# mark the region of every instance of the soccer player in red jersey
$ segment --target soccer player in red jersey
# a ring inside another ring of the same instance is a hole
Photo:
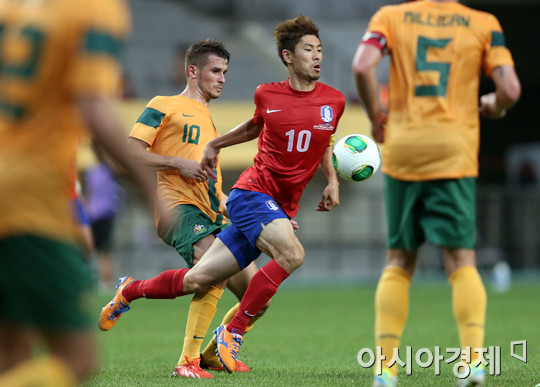
[[[134,281],[118,290],[108,309],[111,321],[116,320],[132,300],[139,298],[172,298],[191,293],[204,292],[210,286],[229,278],[245,268],[263,252],[273,259],[253,276],[234,317],[226,326],[222,325],[215,330],[220,360],[228,372],[234,373],[237,355],[248,321],[268,303],[282,282],[302,264],[305,253],[290,221],[296,214],[302,193],[320,163],[328,182],[316,211],[329,211],[339,204],[339,184],[332,164],[333,136],[345,107],[345,96],[340,92],[318,81],[321,69],[322,48],[317,27],[309,18],[302,16],[281,23],[273,30],[279,55],[289,72],[289,78],[282,82],[259,86],[255,94],[256,111],[253,117],[226,134],[207,143],[201,162],[211,179],[216,180],[217,153],[220,149],[258,138],[258,151],[254,164],[243,173],[231,191],[226,205],[232,225],[220,233],[196,266],[191,269],[169,270],[150,280]]]
[[[207,264],[187,275],[184,280],[184,290],[194,281],[197,285],[203,283],[208,272],[217,270],[221,272],[245,267],[263,251],[273,260],[259,270],[252,279],[235,316],[227,325],[218,327],[215,332],[218,344],[218,354],[225,368],[231,373],[234,369],[238,350],[242,342],[242,336],[251,316],[255,315],[277,291],[279,285],[295,270],[300,266],[304,258],[304,250],[288,219],[296,215],[301,194],[320,163],[328,180],[328,185],[318,206],[318,211],[329,211],[339,203],[338,181],[332,165],[332,149],[331,140],[345,106],[345,96],[340,92],[317,81],[321,75],[322,47],[316,25],[308,17],[301,16],[281,23],[273,30],[279,56],[289,71],[289,79],[282,82],[259,86],[255,94],[256,109],[254,117],[223,136],[207,143],[201,164],[205,166],[211,178],[215,178],[212,169],[217,165],[217,150],[259,137],[258,150],[253,166],[247,169],[240,177],[230,194],[227,206],[232,225],[220,235],[209,251]],[[216,263],[221,267],[209,268]]]

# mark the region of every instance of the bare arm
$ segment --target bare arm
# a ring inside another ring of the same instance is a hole
[[[178,170],[181,174],[198,182],[206,181],[207,177],[199,163],[196,161],[178,157],[161,155],[145,150],[150,146],[146,142],[129,136],[128,141],[128,149],[132,156],[136,158],[140,163],[156,171],[173,170]]]
[[[372,134],[375,140],[380,143],[384,142],[384,128],[383,126],[386,122],[386,114],[381,110],[379,102],[379,87],[376,74],[376,68],[382,58],[382,54],[379,48],[369,44],[360,44],[354,57],[352,67],[357,90],[364,104],[367,113],[372,125]]]
[[[227,133],[209,142],[216,150],[224,148],[245,142],[250,141],[258,137],[263,127],[263,126],[255,124],[252,118],[240,124],[236,127]]]
[[[492,73],[492,78],[495,84],[496,91],[483,95],[480,100],[480,113],[485,116],[491,118],[501,118],[505,116],[508,109],[509,109],[515,105],[521,96],[521,85],[513,66],[505,65],[496,68]]]
[[[213,171],[217,167],[218,155],[218,150],[224,148],[252,140],[259,136],[263,126],[255,124],[252,117],[251,119],[244,122],[224,135],[208,142],[203,153],[201,164],[211,179],[217,182],[217,177]]]
[[[125,137],[120,125],[115,115],[110,108],[111,101],[104,98],[93,96],[80,96],[77,101],[83,118],[89,129],[93,134],[96,139],[109,155],[111,156],[131,174],[140,185],[151,204],[156,207],[163,220],[167,222],[170,220],[156,197],[156,183],[154,175],[151,171],[146,168],[139,165],[129,153],[125,144]]]
[[[328,211],[332,210],[335,206],[339,205],[339,184],[338,180],[337,175],[333,166],[332,158],[333,150],[333,145],[329,145],[326,150],[321,162],[321,166],[326,177],[328,181],[328,185],[323,192],[323,196],[321,201],[318,204],[316,211]]]

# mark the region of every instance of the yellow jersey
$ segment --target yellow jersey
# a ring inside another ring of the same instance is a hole
[[[385,145],[383,151],[383,172],[394,178],[407,181],[416,181],[473,177],[478,175],[479,126],[478,99],[480,76],[482,68],[489,77],[494,69],[502,65],[513,65],[512,57],[505,45],[504,35],[498,20],[491,14],[474,10],[456,2],[417,1],[399,5],[382,7],[371,19],[368,29],[368,33],[381,33],[386,39],[386,47],[391,58],[389,111],[385,134]]]
[[[150,101],[134,126],[129,136],[143,141],[149,145],[149,151],[160,155],[180,157],[200,162],[206,144],[211,140],[220,136],[213,124],[208,107],[197,101],[180,95],[175,96],[157,96]],[[207,215],[216,223],[225,223],[222,212],[221,202],[222,194],[222,180],[219,159],[217,169],[218,182],[209,179],[205,182],[200,183],[181,174],[177,170],[158,171],[158,196],[169,209],[181,204],[190,204],[196,206]],[[160,221],[156,217],[156,224]]]
[[[76,101],[77,95],[110,96],[116,94],[119,71],[118,52],[122,41],[130,31],[130,19],[127,4],[122,0],[64,0],[28,1],[0,0],[0,138],[0,238],[23,234],[35,234],[59,240],[72,242],[77,234],[69,201],[71,181],[77,140],[84,126]]]

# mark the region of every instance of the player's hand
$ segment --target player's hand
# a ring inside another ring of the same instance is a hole
[[[217,175],[213,172],[217,168],[218,160],[218,154],[216,150],[209,141],[205,147],[201,161],[201,165],[203,169],[204,169],[206,173],[213,181],[217,182]]]
[[[385,131],[385,127],[387,120],[387,115],[383,112],[382,111],[373,119],[372,124],[371,130],[372,132],[372,136],[375,141],[379,143],[384,143]]]
[[[497,108],[496,99],[496,92],[492,92],[481,96],[480,100],[480,104],[479,111],[481,115],[488,118],[495,119],[503,118],[506,114],[506,109],[501,109]]]
[[[318,204],[316,211],[331,211],[335,206],[339,205],[339,188],[337,184],[330,184],[324,189],[322,200]]]
[[[207,180],[207,176],[204,169],[197,161],[191,160],[183,159],[181,163],[177,166],[177,170],[183,175],[196,181],[200,183]]]
[[[295,232],[299,229],[299,225],[298,224],[295,220],[291,219],[290,221],[294,231]]]

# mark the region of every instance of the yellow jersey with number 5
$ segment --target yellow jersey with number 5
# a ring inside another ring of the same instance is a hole
[[[498,20],[491,14],[474,10],[456,2],[418,1],[399,5],[383,7],[372,17],[367,32],[383,34],[386,40],[386,49],[391,58],[389,112],[385,135],[385,146],[383,152],[383,172],[397,179],[408,181],[416,181],[473,177],[478,176],[479,120],[478,105],[480,76],[482,68],[489,77],[493,70],[502,65],[513,65],[512,57],[505,45],[505,38]]]
[[[131,131],[130,136],[145,142],[149,145],[149,151],[160,155],[177,157],[200,162],[206,145],[209,141],[220,136],[213,124],[208,107],[197,101],[180,95],[175,96],[157,96],[150,101]],[[158,196],[169,209],[180,204],[190,204],[196,206],[216,223],[225,223],[221,208],[222,188],[222,179],[219,158],[216,173],[218,179],[217,183],[210,179],[200,183],[179,173],[177,170],[158,171]],[[156,213],[156,224],[160,222]]]
[[[73,241],[77,233],[69,201],[77,141],[84,126],[77,104],[77,96],[109,97],[117,94],[120,68],[118,60],[119,49],[130,28],[130,18],[127,4],[121,0],[0,0],[0,238],[12,235],[29,234],[39,235],[55,239]]]

